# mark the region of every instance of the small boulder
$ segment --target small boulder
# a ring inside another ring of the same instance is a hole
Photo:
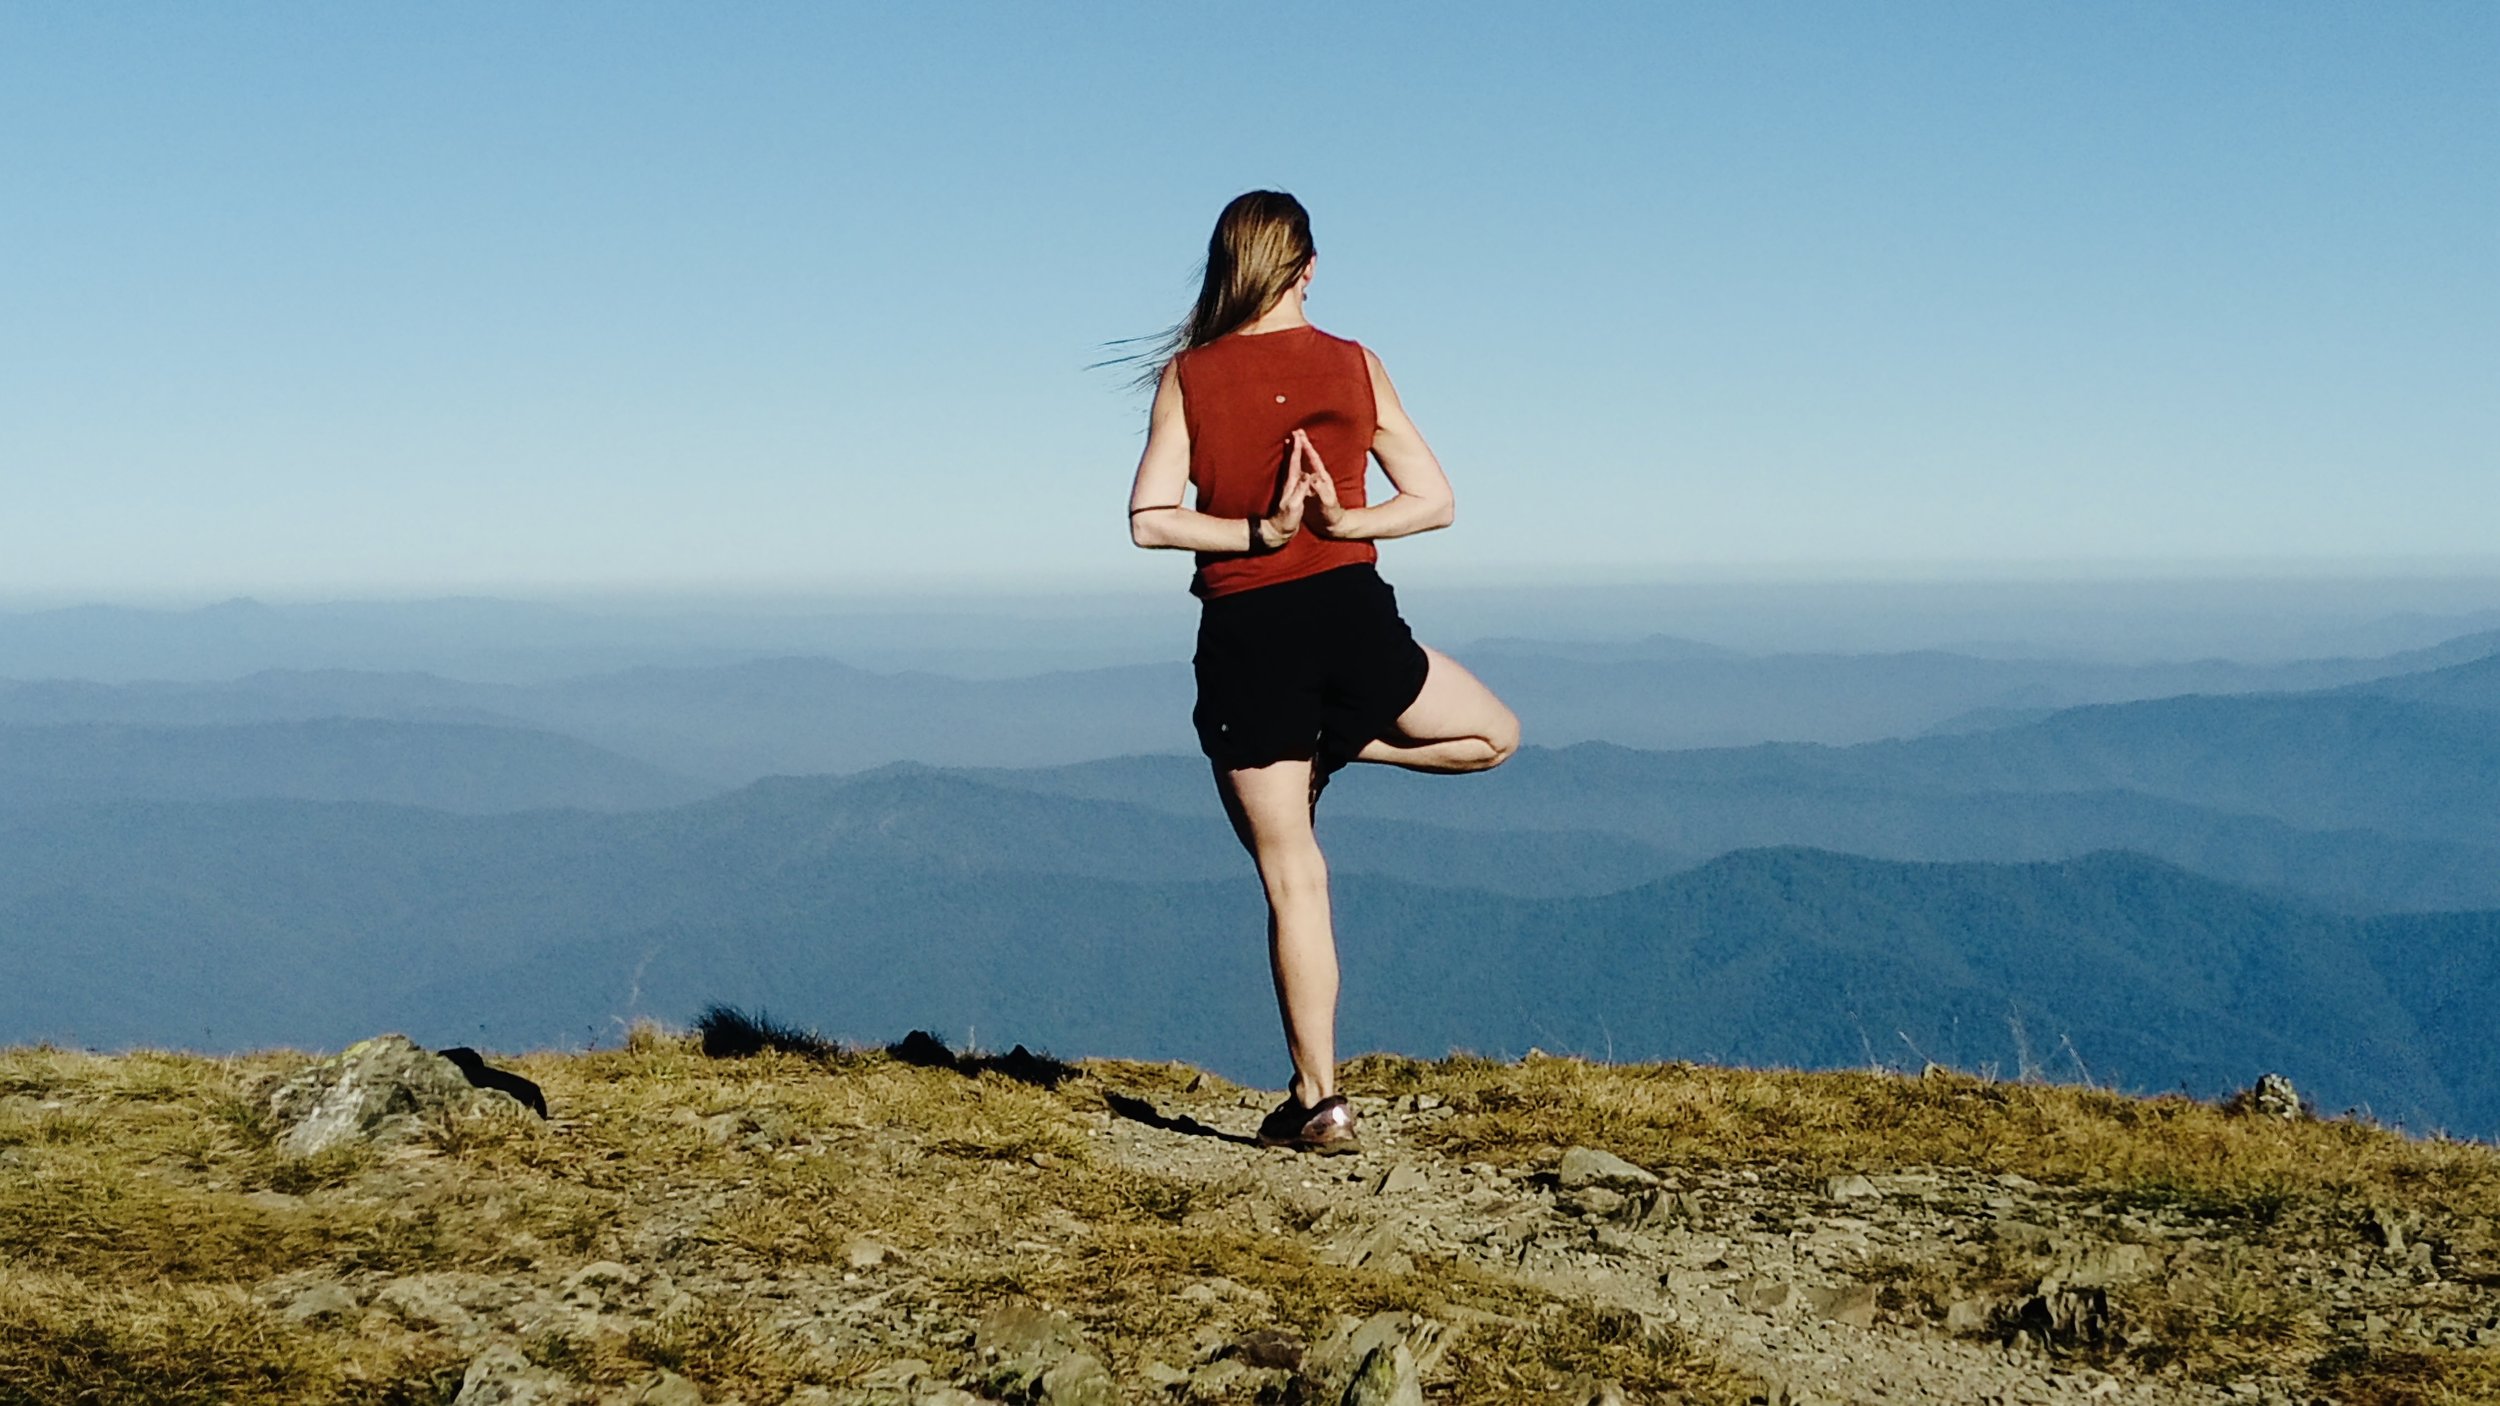
[[[1090,1353],[1079,1351],[1062,1358],[1041,1375],[1037,1400],[1040,1406],[1120,1406],[1121,1399],[1116,1385],[1103,1363]]]
[[[1944,1319],[1945,1331],[1955,1335],[1970,1335],[1987,1332],[1995,1321],[1995,1303],[1984,1297],[1967,1297],[1954,1300],[1946,1308]]]
[[[398,1034],[370,1038],[267,1087],[260,1097],[279,1128],[277,1149],[288,1157],[309,1157],[335,1147],[359,1141],[380,1145],[410,1140],[426,1120],[493,1108],[519,1113],[522,1106],[507,1093],[474,1087],[455,1064]]]
[[[1343,1406],[1424,1406],[1419,1375],[1411,1350],[1402,1342],[1373,1347],[1360,1362],[1342,1397]]]
[[[2285,1121],[2298,1121],[2306,1116],[2307,1111],[2292,1081],[2278,1073],[2265,1073],[2251,1086],[2232,1095],[2223,1105],[2226,1112]]]
[[[849,1242],[844,1251],[845,1261],[852,1269],[863,1270],[875,1268],[899,1257],[891,1247],[873,1239],[861,1238]]]
[[[448,1286],[426,1276],[411,1276],[391,1281],[375,1294],[375,1306],[389,1310],[409,1326],[420,1329],[434,1329],[456,1334],[472,1329],[475,1321]]]
[[[1861,1329],[1873,1328],[1877,1306],[1877,1292],[1874,1286],[1866,1284],[1851,1284],[1828,1288],[1819,1288],[1807,1291],[1806,1302],[1822,1319]]]
[[[312,1322],[330,1318],[353,1317],[359,1310],[360,1306],[355,1294],[337,1283],[324,1282],[310,1285],[296,1292],[281,1311],[281,1316],[292,1322]]]
[[[1118,1391],[1103,1363],[1086,1349],[1081,1332],[1069,1317],[1023,1304],[1006,1304],[988,1314],[975,1331],[974,1348],[992,1363],[982,1384],[1015,1400],[1029,1399],[1041,1406],[1118,1406]]]
[[[1773,1315],[1783,1314],[1797,1308],[1805,1299],[1804,1291],[1791,1282],[1763,1277],[1753,1277],[1740,1282],[1733,1291],[1738,1305],[1755,1312]]]
[[[2112,1345],[2117,1339],[2117,1327],[2108,1293],[2102,1288],[2052,1288],[2025,1301],[2019,1312],[2016,1327],[2018,1336],[2029,1335],[2035,1342],[2063,1347]]]
[[[1377,1196],[1394,1196],[1422,1189],[1427,1185],[1427,1177],[1421,1169],[1409,1162],[1397,1162],[1383,1172],[1373,1185],[1373,1194]]]
[[[1389,1311],[1362,1320],[1342,1319],[1338,1328],[1313,1345],[1305,1355],[1299,1372],[1304,1394],[1298,1399],[1356,1406],[1421,1406],[1420,1377],[1431,1370],[1448,1346],[1446,1325],[1405,1312]]]
[[[1556,1175],[1561,1188],[1572,1190],[1595,1186],[1605,1186],[1620,1190],[1647,1188],[1659,1183],[1656,1175],[1609,1152],[1575,1145],[1564,1153]]]
[[[478,1353],[470,1362],[451,1406],[571,1406],[580,1399],[580,1393],[567,1379],[533,1365],[513,1344],[499,1342]]]

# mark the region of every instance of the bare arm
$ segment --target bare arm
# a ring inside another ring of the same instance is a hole
[[[1341,508],[1336,505],[1333,482],[1323,469],[1314,474],[1315,530],[1328,537],[1347,540],[1377,540],[1411,535],[1447,526],[1454,520],[1454,495],[1438,460],[1404,410],[1379,358],[1367,348],[1363,349],[1374,392],[1378,422],[1371,450],[1397,492],[1385,502],[1360,508]]]
[[[1176,366],[1164,367],[1150,414],[1148,437],[1132,487],[1129,522],[1132,540],[1138,547],[1179,549],[1203,552],[1243,552],[1249,547],[1250,520],[1211,516],[1183,506],[1189,481],[1190,441]],[[1298,531],[1308,490],[1298,466],[1287,478],[1276,514],[1259,521],[1260,543],[1267,548],[1280,547]]]

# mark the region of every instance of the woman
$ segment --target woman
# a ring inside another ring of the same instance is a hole
[[[1330,772],[1352,760],[1448,773],[1483,771],[1508,759],[1518,746],[1518,720],[1483,684],[1447,656],[1416,644],[1375,568],[1375,541],[1442,528],[1453,520],[1453,496],[1439,463],[1403,410],[1378,358],[1358,344],[1317,330],[1304,314],[1316,259],[1306,211],[1290,194],[1255,190],[1229,203],[1213,230],[1198,302],[1167,343],[1130,504],[1131,536],[1138,546],[1196,552],[1192,591],[1203,600],[1194,664],[1199,692],[1193,722],[1234,830],[1256,861],[1268,902],[1271,967],[1295,1074],[1284,1102],[1261,1124],[1260,1143],[1326,1152],[1354,1149],[1357,1118],[1335,1087],[1334,1023],[1338,975],[1324,860],[1314,834],[1315,805]],[[1365,501],[1366,456],[1377,457],[1396,494],[1378,505]]]

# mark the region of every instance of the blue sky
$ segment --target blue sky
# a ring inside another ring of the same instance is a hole
[[[0,594],[85,596],[986,587],[1181,589],[1187,560],[1128,547],[1121,511],[1144,405],[1089,360],[1176,317],[1214,211],[1242,188],[1282,186],[1312,207],[1321,256],[1312,317],[1379,350],[1459,490],[1456,528],[1389,549],[1393,577],[1458,582],[2308,567],[2500,571],[2500,7],[2478,4],[1341,6],[53,5],[0,11]]]

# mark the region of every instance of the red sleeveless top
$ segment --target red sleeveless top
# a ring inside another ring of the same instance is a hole
[[[1190,472],[1199,512],[1230,518],[1261,517],[1273,512],[1290,456],[1289,432],[1301,427],[1326,464],[1343,507],[1363,507],[1369,453],[1378,421],[1367,360],[1359,344],[1305,325],[1261,334],[1234,333],[1180,353],[1175,359],[1190,442]],[[1283,549],[1270,553],[1198,553],[1192,593],[1209,598],[1305,577],[1342,566],[1378,560],[1373,543],[1329,541],[1312,530],[1313,517],[1307,509],[1303,528]]]

